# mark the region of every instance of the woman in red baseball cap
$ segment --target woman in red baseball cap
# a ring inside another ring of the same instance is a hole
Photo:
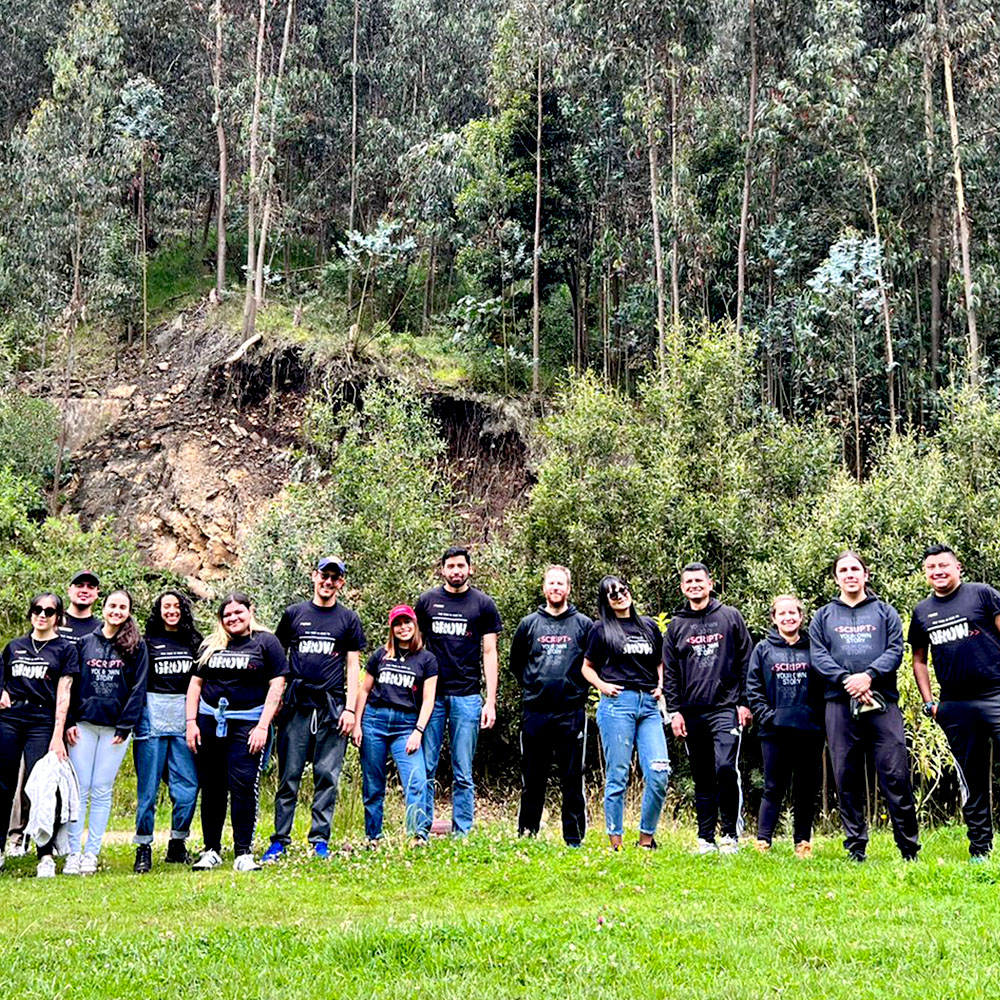
[[[398,605],[389,612],[389,634],[385,645],[376,649],[368,660],[358,695],[353,741],[360,748],[366,835],[371,845],[378,845],[382,832],[387,760],[391,751],[398,770],[406,804],[406,827],[416,843],[427,843],[431,819],[422,805],[427,779],[422,744],[424,731],[434,707],[438,668],[437,659],[424,646],[413,608],[407,605]]]

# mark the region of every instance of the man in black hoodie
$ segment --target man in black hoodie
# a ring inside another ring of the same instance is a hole
[[[583,780],[583,765],[586,737],[586,686],[580,671],[592,621],[568,602],[571,585],[570,570],[560,565],[550,565],[544,573],[542,589],[546,604],[521,620],[511,642],[509,666],[522,688],[522,793],[518,822],[519,834],[536,835],[540,826],[550,765],[554,756],[561,784],[563,837],[568,846],[579,846],[586,832],[586,813]]]
[[[664,695],[674,737],[686,740],[695,787],[695,801],[698,826],[698,853],[736,853],[742,824],[742,795],[738,763],[741,730],[753,720],[745,701],[744,680],[753,642],[741,613],[711,596],[713,581],[704,563],[689,563],[681,572],[681,590],[686,599],[673,613],[663,643]],[[715,838],[717,823],[721,828],[721,838],[717,848]]]

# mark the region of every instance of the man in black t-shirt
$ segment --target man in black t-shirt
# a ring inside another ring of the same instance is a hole
[[[922,698],[924,714],[937,720],[944,730],[957,762],[963,784],[963,805],[972,859],[985,859],[991,850],[993,834],[990,807],[990,739],[1000,748],[1000,593],[985,584],[962,582],[960,564],[951,547],[937,543],[925,550],[923,563],[925,575],[934,592],[916,606],[911,617],[908,639],[912,649],[914,675]],[[929,649],[940,690],[940,701],[934,701],[928,667]]]
[[[495,602],[481,591],[470,586],[471,567],[468,551],[460,546],[447,549],[441,561],[441,573],[446,583],[423,593],[415,606],[419,626],[426,645],[437,657],[439,669],[435,708],[425,733],[423,742],[427,773],[426,812],[433,820],[434,783],[446,726],[449,732],[453,775],[452,804],[452,833],[465,836],[471,829],[474,816],[474,789],[472,765],[480,728],[490,728],[495,724],[498,672],[497,641],[501,623]],[[486,697],[484,702],[480,693],[481,674],[485,679]]]
[[[306,762],[313,762],[314,788],[309,842],[316,857],[328,858],[330,830],[347,740],[354,726],[361,652],[366,641],[358,615],[337,601],[345,582],[345,565],[340,559],[328,557],[321,559],[312,575],[313,599],[287,607],[274,634],[291,657],[286,702],[279,718],[277,744],[279,771],[275,810],[275,833],[261,861],[272,862],[281,856],[290,842],[299,787]]]
[[[546,602],[520,622],[511,642],[509,665],[522,690],[521,752],[522,756],[522,790],[518,822],[519,834],[536,835],[539,830],[550,766],[554,757],[562,792],[562,825],[564,841],[571,846],[579,846],[586,832],[586,806],[583,782],[583,766],[585,749],[587,685],[580,674],[592,621],[569,602],[571,584],[570,571],[562,565],[551,565],[544,572],[542,589]]]
[[[67,588],[69,602],[64,617],[64,624],[59,627],[60,634],[74,643],[78,643],[86,636],[102,627],[103,623],[99,616],[94,615],[93,609],[99,597],[99,577],[91,570],[83,570],[73,576]]]
[[[663,645],[663,676],[664,696],[674,738],[686,740],[695,788],[695,800],[698,829],[698,853],[736,853],[742,825],[742,790],[739,772],[739,751],[742,729],[752,722],[752,714],[746,704],[745,678],[753,643],[740,612],[712,597],[713,582],[705,564],[695,562],[684,567],[681,574],[681,590],[687,600],[676,609],[668,625]],[[717,823],[721,829],[720,842],[715,841]]]

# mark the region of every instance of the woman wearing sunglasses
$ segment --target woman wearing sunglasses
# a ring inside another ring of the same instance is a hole
[[[31,629],[27,635],[13,640],[4,648],[0,665],[0,864],[2,868],[10,813],[22,755],[25,759],[26,779],[39,759],[50,751],[65,759],[64,731],[73,680],[81,672],[79,655],[74,645],[58,634],[57,627],[63,622],[62,598],[52,593],[41,593],[32,598],[28,610]],[[54,838],[38,849],[38,877],[52,877],[56,872],[53,856]]]

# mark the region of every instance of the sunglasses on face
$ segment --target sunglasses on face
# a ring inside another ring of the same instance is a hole
[[[613,601],[620,600],[631,595],[628,587],[619,587],[615,588],[609,589],[608,596],[609,601]]]
[[[55,607],[45,607],[36,605],[31,608],[31,615],[35,616],[40,615],[46,617],[55,617],[57,613]]]

